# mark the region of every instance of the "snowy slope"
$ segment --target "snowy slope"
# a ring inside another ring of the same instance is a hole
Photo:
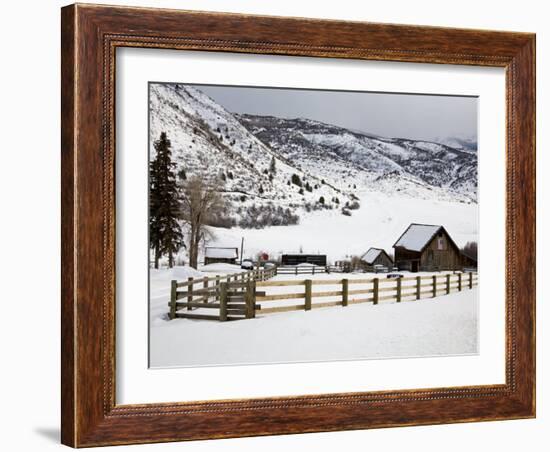
[[[259,139],[283,157],[313,173],[338,183],[343,177],[350,189],[350,183],[388,193],[397,188],[404,192],[411,190],[414,197],[420,196],[441,199],[450,199],[458,201],[477,199],[477,155],[468,150],[434,142],[412,140],[403,138],[383,138],[304,118],[288,119],[269,116],[237,115],[238,119]],[[391,179],[389,184],[383,184],[387,178]]]
[[[322,195],[328,202],[337,197],[344,202],[351,199],[351,190],[346,190],[322,183],[320,178],[290,163],[261,142],[244,127],[233,115],[200,91],[192,87],[174,84],[150,84],[150,159],[155,157],[154,142],[164,130],[172,144],[173,159],[177,165],[178,171],[184,169],[187,178],[192,175],[215,176],[223,186],[223,191],[233,207],[233,215],[238,217],[240,211],[245,210],[253,204],[261,206],[268,204],[292,209],[309,205],[319,208],[319,200]],[[293,174],[298,177],[302,187],[291,182]],[[274,158],[275,172],[270,170]],[[311,191],[305,189],[306,184],[312,187]]]

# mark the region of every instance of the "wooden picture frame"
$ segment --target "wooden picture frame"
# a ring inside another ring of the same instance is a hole
[[[428,27],[151,9],[84,5],[76,4],[62,8],[62,392],[62,443],[75,447],[188,440],[492,420],[530,418],[535,416],[535,34]],[[180,402],[123,406],[115,404],[115,123],[115,50],[119,47],[138,47],[338,58],[501,67],[506,69],[506,384],[499,385],[317,395],[203,402]]]

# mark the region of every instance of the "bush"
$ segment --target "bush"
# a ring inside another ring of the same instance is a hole
[[[282,226],[298,224],[299,222],[299,216],[295,214],[288,208],[284,208],[280,206],[275,207],[271,204],[259,206],[254,204],[247,209],[239,222],[239,226],[243,228],[256,229],[261,229],[268,226]]]
[[[348,209],[353,210],[358,210],[360,207],[360,203],[358,201],[354,201],[352,202],[347,204]]]
[[[341,209],[341,210],[342,215],[348,216],[352,216],[352,214],[350,210],[349,210],[345,207]]]
[[[325,203],[325,199],[322,195],[319,199],[319,203],[324,205]]]

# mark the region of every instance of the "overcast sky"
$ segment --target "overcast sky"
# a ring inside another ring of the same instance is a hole
[[[303,117],[382,136],[430,140],[452,137],[467,138],[477,138],[477,98],[469,97],[376,93],[340,91],[239,87],[204,85],[194,85],[231,112],[292,118]]]

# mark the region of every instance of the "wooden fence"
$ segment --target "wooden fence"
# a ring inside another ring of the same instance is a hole
[[[476,287],[479,279],[476,272],[393,278],[347,279],[336,280],[332,279],[322,280],[264,281],[256,282],[256,289],[282,287],[288,288],[293,292],[268,294],[264,291],[255,291],[254,302],[258,304],[262,314],[300,310],[308,310],[333,306],[346,306],[359,303],[371,302],[376,305],[381,301],[387,301],[391,300],[399,302],[439,296]],[[266,303],[286,301],[291,300],[304,300],[301,304],[270,307],[264,307]],[[318,292],[314,290],[315,286],[337,286],[334,290]],[[317,299],[330,298],[339,298],[335,301],[317,302]],[[360,288],[353,288],[359,285],[368,286]]]
[[[186,318],[223,321],[255,317],[255,309],[261,309],[254,302],[255,285],[257,281],[263,282],[275,275],[276,269],[257,269],[228,275],[199,278],[190,278],[186,281],[180,282],[176,280],[171,280],[171,293],[168,305],[170,309],[169,314],[169,319],[180,318]],[[211,314],[198,313],[192,312],[200,309],[206,309],[212,312]]]
[[[340,273],[344,270],[337,266],[328,266],[304,265],[302,266],[299,265],[295,266],[276,266],[276,275],[311,275],[327,273]]]

